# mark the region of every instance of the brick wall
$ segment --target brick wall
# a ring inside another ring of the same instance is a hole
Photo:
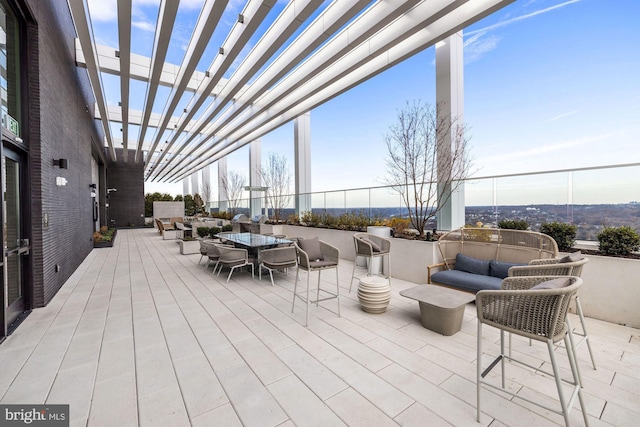
[[[35,307],[46,305],[92,249],[92,200],[89,186],[91,182],[91,158],[95,157],[102,166],[105,161],[101,146],[102,136],[93,117],[94,102],[86,70],[75,67],[75,31],[66,1],[25,0],[36,21],[28,26],[28,37],[29,116],[27,125],[29,134],[31,182],[31,190],[33,289]],[[53,165],[53,159],[68,158],[68,169],[61,169]],[[56,186],[56,177],[64,177],[67,181],[66,186]]]

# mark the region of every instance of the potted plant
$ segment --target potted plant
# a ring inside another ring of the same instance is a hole
[[[195,254],[200,252],[200,241],[193,237],[185,237],[179,240],[180,248],[180,253],[186,255],[191,254]]]
[[[102,226],[99,231],[94,232],[93,237],[93,247],[95,248],[112,247],[116,237],[117,231],[115,228],[109,228],[106,226]]]

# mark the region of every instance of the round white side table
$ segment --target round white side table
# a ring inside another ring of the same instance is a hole
[[[376,276],[365,276],[360,279],[357,293],[361,306],[362,310],[369,313],[378,314],[385,312],[391,297],[390,287],[388,279]]]

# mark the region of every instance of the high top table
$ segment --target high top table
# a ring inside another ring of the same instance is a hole
[[[401,291],[399,295],[419,301],[420,312],[422,325],[426,328],[446,336],[453,335],[460,331],[463,318],[465,305],[475,300],[475,294],[460,291],[436,285],[421,285]]]

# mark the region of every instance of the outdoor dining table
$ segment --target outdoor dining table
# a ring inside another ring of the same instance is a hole
[[[215,235],[221,239],[233,242],[236,247],[242,247],[248,249],[250,256],[254,255],[255,265],[259,265],[259,256],[260,250],[265,249],[273,248],[279,245],[292,244],[293,241],[272,236],[265,235],[246,232],[239,233],[229,232],[222,232]]]

